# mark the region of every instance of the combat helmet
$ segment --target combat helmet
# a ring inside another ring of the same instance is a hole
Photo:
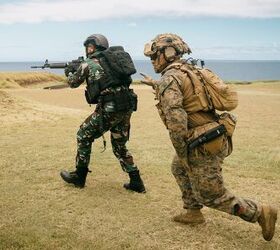
[[[144,51],[144,55],[148,57],[151,57],[155,55],[158,51],[163,52],[164,52],[167,59],[172,61],[176,56],[181,56],[186,53],[189,54],[191,53],[191,50],[187,44],[188,43],[185,43],[181,37],[175,34],[169,33],[163,33],[165,34],[160,34],[156,36],[153,40],[145,45]]]
[[[89,44],[91,43],[104,50],[109,48],[109,44],[107,39],[104,35],[100,34],[93,34],[88,37],[87,38],[84,42],[85,43],[83,43],[85,47]]]

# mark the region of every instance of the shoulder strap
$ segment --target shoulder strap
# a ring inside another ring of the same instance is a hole
[[[207,100],[209,105],[209,109],[212,110],[214,109],[214,107],[213,103],[212,98],[206,86],[205,81],[205,80],[202,75],[200,71],[200,70],[195,67],[193,67],[193,71],[196,75],[202,85],[204,90],[206,94]]]

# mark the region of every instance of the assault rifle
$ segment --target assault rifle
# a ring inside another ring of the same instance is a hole
[[[74,73],[79,68],[80,64],[84,61],[84,57],[82,56],[80,57],[78,57],[78,59],[73,60],[69,62],[51,63],[50,64],[47,58],[45,62],[42,66],[31,66],[31,68],[39,68],[43,69],[47,68],[54,69],[66,69],[67,67],[67,71],[70,72]]]

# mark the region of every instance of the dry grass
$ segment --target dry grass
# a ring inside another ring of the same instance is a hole
[[[46,72],[21,72],[17,73],[11,72],[1,72],[0,75],[0,89],[10,88],[29,87],[40,84],[43,84],[53,82],[65,82],[65,77],[59,75],[53,74]]]
[[[89,176],[86,189],[80,190],[64,184],[59,177],[59,171],[64,168],[73,169],[76,146],[75,135],[79,125],[89,112],[89,108],[82,108],[82,104],[75,112],[62,106],[67,99],[60,98],[61,104],[57,101],[54,106],[41,105],[37,99],[23,100],[19,97],[13,97],[18,91],[0,92],[1,108],[6,102],[5,117],[1,116],[0,127],[1,131],[0,180],[0,249],[280,249],[279,221],[274,241],[268,243],[262,240],[259,225],[246,223],[238,218],[206,208],[204,212],[208,224],[195,227],[190,227],[172,222],[171,217],[180,211],[182,207],[179,190],[170,171],[170,164],[174,151],[154,106],[153,96],[148,88],[140,86],[135,88],[139,96],[139,111],[133,115],[131,137],[129,146],[141,171],[148,190],[147,194],[139,194],[128,192],[122,188],[122,183],[127,180],[126,174],[122,172],[109,147],[101,154],[102,144],[98,139],[94,144],[91,165],[92,172]],[[260,84],[237,86],[240,94],[240,105],[236,111],[239,121],[234,137],[234,152],[225,162],[223,171],[227,187],[242,197],[248,197],[280,207],[279,193],[280,181],[280,134],[279,130],[280,84]],[[82,103],[82,89],[72,90],[73,102],[77,99]],[[66,89],[41,92],[50,98],[57,93],[65,93]],[[35,119],[28,120],[29,115]]]

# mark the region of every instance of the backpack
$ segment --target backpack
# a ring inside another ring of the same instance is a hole
[[[129,86],[132,81],[131,75],[135,74],[136,70],[133,62],[129,54],[129,53],[126,52],[122,46],[112,46],[108,48],[108,49],[101,52],[98,57],[100,64],[104,70],[108,78],[106,81],[108,85],[113,86],[127,85]]]
[[[121,46],[111,46],[106,50],[101,52],[101,55],[103,55],[111,69],[113,70],[118,77],[129,76],[136,73],[136,70],[133,62],[129,54],[130,53],[125,52],[123,47]]]
[[[216,109],[220,111],[230,111],[236,108],[238,104],[238,99],[237,92],[230,86],[224,83],[223,80],[218,77],[215,73],[210,70],[206,68],[201,68],[194,66],[190,64],[184,63],[180,68],[183,72],[187,73],[187,74],[191,81],[195,92],[198,96],[200,100],[201,104],[203,104],[204,111]]]

